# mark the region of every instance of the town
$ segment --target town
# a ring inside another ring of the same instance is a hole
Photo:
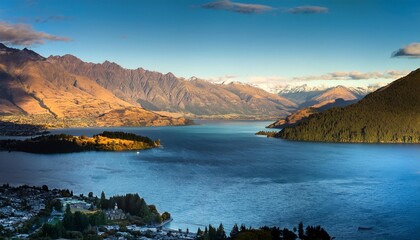
[[[25,239],[26,238],[37,238],[43,236],[48,236],[53,238],[62,237],[48,231],[54,226],[65,226],[65,220],[66,211],[70,211],[71,216],[76,217],[76,215],[89,216],[89,220],[92,216],[103,216],[105,219],[104,224],[90,224],[79,232],[75,231],[71,231],[65,237],[71,238],[76,237],[90,236],[91,237],[96,236],[100,239],[163,239],[167,240],[174,239],[194,239],[197,235],[188,231],[176,230],[165,228],[165,225],[172,220],[169,213],[165,213],[157,216],[158,221],[151,221],[150,223],[138,225],[134,222],[141,220],[140,216],[134,216],[118,207],[118,202],[108,209],[100,209],[99,206],[107,201],[104,197],[104,192],[101,199],[93,196],[93,193],[89,193],[88,196],[81,195],[75,196],[72,191],[56,189],[49,190],[48,186],[34,187],[25,185],[17,187],[13,187],[6,184],[0,186],[0,237]],[[154,205],[149,205],[153,210],[155,210]],[[118,198],[109,198],[114,200],[118,201]],[[152,215],[158,213],[152,210]],[[127,195],[137,197],[139,195]],[[146,214],[150,216],[150,212]]]

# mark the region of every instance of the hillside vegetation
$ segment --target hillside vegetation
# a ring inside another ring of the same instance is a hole
[[[358,103],[342,108],[334,108],[321,113],[312,115],[306,120],[294,127],[285,128],[277,134],[277,137],[293,140],[333,142],[401,143],[420,143],[420,68],[406,76],[368,95]]]

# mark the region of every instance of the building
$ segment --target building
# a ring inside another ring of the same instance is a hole
[[[126,219],[126,215],[121,208],[120,210],[116,202],[113,210],[105,210],[105,215],[107,218],[107,220],[115,220]]]

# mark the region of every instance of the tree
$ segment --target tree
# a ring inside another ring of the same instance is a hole
[[[217,227],[216,235],[216,239],[221,240],[226,239],[226,236],[223,225],[222,224],[221,222],[218,228]]]
[[[88,195],[89,198],[93,198],[93,192],[89,192]]]
[[[208,236],[209,240],[216,240],[217,238],[217,233],[216,228],[211,225],[209,225],[208,234]]]
[[[286,228],[284,228],[283,231],[283,239],[286,240],[295,240],[297,238],[296,234]]]
[[[88,227],[89,223],[88,217],[84,214],[79,211],[76,211],[74,215],[74,230],[80,231],[81,232],[83,231]]]
[[[56,199],[55,198],[52,202],[52,205],[55,210],[61,212],[63,207],[63,206],[60,200]]]
[[[169,213],[165,211],[162,215],[162,220],[165,221],[170,219],[171,217],[170,213]]]
[[[230,237],[233,238],[239,233],[239,229],[237,224],[235,224],[232,229],[230,233]]]
[[[74,223],[74,217],[71,211],[70,206],[71,205],[67,204],[63,220],[63,225],[66,230],[73,230],[75,228]]]
[[[61,222],[59,222],[55,224],[49,224],[47,223],[43,225],[41,229],[42,235],[43,237],[52,238],[54,239],[59,238],[63,236],[65,232],[65,230]]]
[[[298,237],[301,239],[303,239],[304,235],[303,223],[301,221],[298,226]]]
[[[203,233],[201,229],[199,227],[197,231],[197,236],[199,236],[203,235]]]
[[[100,205],[101,209],[108,209],[107,200],[105,196],[105,194],[103,190],[101,193]]]

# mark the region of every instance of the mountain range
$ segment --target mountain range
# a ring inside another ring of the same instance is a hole
[[[337,142],[358,142],[381,143],[420,143],[420,68],[405,76],[369,94],[358,102],[343,108],[332,108],[326,111],[312,115],[295,126],[283,128],[277,135],[279,137],[292,140],[314,141]]]
[[[215,84],[201,79],[193,78],[188,80],[176,77],[171,73],[164,74],[139,68],[135,69],[126,69],[113,62],[106,61],[101,64],[87,63],[71,55],[44,57],[29,49],[16,49],[0,44],[0,116],[1,120],[19,123],[40,124],[52,127],[99,126],[140,126],[181,125],[191,123],[183,117],[198,118],[233,118],[272,119],[288,115],[297,109],[297,104],[283,97],[246,84],[235,82],[227,84]]]
[[[0,43],[0,112],[2,120],[19,123],[25,123],[55,127],[92,126],[112,126],[131,125],[140,126],[181,125],[188,124],[189,120],[182,118],[175,118],[161,115],[132,104],[117,97],[111,92],[90,79],[83,76],[72,74],[62,67],[32,51],[26,48],[22,50],[9,48]]]
[[[185,116],[190,116],[196,118],[221,117],[226,118],[275,118],[279,116],[287,115],[297,109],[297,105],[291,101],[283,97],[270,93],[258,88],[245,84],[234,82],[227,84],[214,84],[210,82],[196,78],[192,78],[188,80],[176,77],[171,73],[164,74],[157,72],[150,71],[140,68],[132,70],[123,68],[115,63],[107,61],[101,64],[86,63],[71,55],[63,56],[51,56],[47,60],[55,65],[63,68],[70,73],[91,79],[101,86],[110,91],[117,97],[134,105],[140,105],[150,110],[181,113]]]

